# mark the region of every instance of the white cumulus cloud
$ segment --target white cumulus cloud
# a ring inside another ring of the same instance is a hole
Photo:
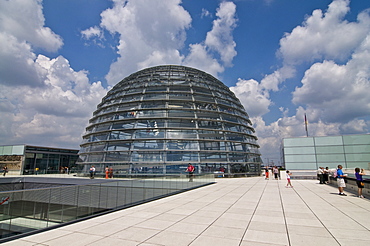
[[[221,61],[227,66],[231,66],[232,59],[236,56],[237,53],[235,49],[236,43],[234,42],[232,32],[236,25],[237,20],[235,16],[236,10],[236,5],[231,2],[222,2],[219,8],[216,13],[217,19],[213,21],[213,27],[211,31],[207,33],[205,43],[210,49],[214,50],[219,53],[221,57]]]
[[[95,37],[102,38],[103,37],[103,33],[101,29],[99,27],[95,26],[93,27],[91,27],[85,30],[81,31],[81,33],[83,37],[83,38],[88,39],[93,38],[91,37]]]
[[[86,71],[75,71],[64,57],[51,58],[35,53],[35,48],[53,52],[58,50],[63,44],[62,39],[49,28],[44,26],[45,22],[42,10],[42,2],[37,0],[31,1],[0,1],[0,104],[0,142],[6,144],[33,144],[60,147],[73,147],[77,148],[81,141],[81,136],[93,110],[107,91],[99,82],[90,83]]]
[[[185,48],[186,32],[191,26],[192,19],[188,11],[183,8],[180,0],[160,0],[146,1],[142,0],[130,1],[121,1],[115,0],[113,7],[105,10],[101,14],[101,19],[100,28],[109,32],[113,35],[118,35],[119,39],[119,43],[117,46],[117,61],[111,64],[109,72],[106,77],[107,81],[111,85],[115,84],[131,73],[146,67],[166,64],[185,65],[201,69],[216,76],[220,73],[224,71],[224,66],[232,66],[232,59],[236,56],[235,43],[233,39],[232,32],[236,26],[236,5],[231,2],[221,2],[216,13],[216,18],[213,22],[212,29],[207,33],[203,42],[192,44]],[[99,34],[98,28],[92,27],[81,32],[85,38],[91,38]],[[202,11],[204,15],[210,16],[209,12]]]
[[[341,61],[346,60],[367,35],[369,30],[369,16],[367,10],[358,15],[357,22],[350,22],[344,19],[345,15],[350,11],[349,4],[350,0],[334,0],[329,6],[325,13],[319,9],[313,11],[312,15],[308,16],[301,26],[297,26],[290,33],[286,33],[284,37],[280,41],[280,47],[279,51],[286,64],[297,64],[308,61],[309,62],[321,59],[332,59]]]
[[[270,99],[269,100],[269,95],[268,91],[263,88],[260,83],[255,80],[251,79],[249,80],[245,80],[239,79],[236,86],[230,88],[240,100],[250,117],[254,117],[261,116],[269,112],[269,107],[272,103]]]
[[[350,11],[349,0],[334,0],[325,11],[318,9],[314,10],[312,14],[306,17],[302,24],[294,28],[280,39],[280,47],[277,53],[282,59],[282,67],[264,77],[260,82],[253,80],[244,80],[240,79],[236,86],[231,88],[239,98],[249,113],[253,116],[252,121],[255,125],[262,153],[268,156],[280,157],[278,151],[282,138],[305,136],[304,115],[306,113],[309,122],[308,131],[310,136],[321,136],[360,133],[367,133],[370,129],[370,98],[368,94],[370,87],[370,21],[369,9],[359,13],[355,21],[347,21],[346,16]],[[288,86],[285,82],[289,77],[302,82],[292,91],[292,102],[297,105],[296,112],[289,116],[289,111],[281,106],[282,116],[278,120],[267,125],[262,117],[269,111],[269,107],[273,104],[270,98],[271,94]],[[303,69],[306,65],[306,70],[302,78],[297,77],[296,68]],[[254,113],[253,109],[249,109],[250,105],[257,107],[263,105],[259,110],[260,114]],[[255,96],[251,96],[249,92],[254,92]],[[283,83],[283,88],[278,88]]]
[[[50,28],[44,26],[45,24],[45,20],[42,11],[42,0],[36,0],[28,1],[20,0],[14,0],[10,1],[0,1],[0,31],[17,38],[20,43],[26,41],[35,47],[38,47],[48,51],[57,51],[63,44],[61,37],[53,32]]]
[[[30,144],[43,142],[47,142],[54,146],[62,147],[72,146],[77,147],[81,141],[81,135],[92,113],[103,96],[106,94],[107,90],[103,88],[100,82],[90,84],[85,71],[74,71],[70,66],[67,60],[61,56],[54,59],[39,55],[36,62],[46,70],[46,78],[43,87],[32,87],[25,85],[15,87],[4,85],[0,85],[0,108],[2,116],[0,131],[0,141],[9,143],[25,143]]]
[[[115,84],[131,73],[148,66],[158,65],[165,63],[179,64],[182,59],[181,54],[177,51],[183,47],[186,35],[185,30],[190,27],[191,19],[190,14],[180,5],[180,0],[156,0],[150,1],[139,0],[135,1],[114,1],[114,6],[106,10],[101,13],[102,18],[100,26],[113,34],[119,34],[118,56],[117,61],[111,65],[110,71],[106,77],[109,84]]]
[[[362,41],[362,43],[356,48],[351,57],[345,64],[341,65],[337,64],[333,61],[325,61],[313,64],[306,72],[302,80],[302,86],[296,88],[293,94],[293,102],[297,104],[306,104],[309,109],[320,112],[320,118],[325,122],[340,122],[345,123],[353,119],[370,115],[370,97],[367,95],[370,90],[370,48],[369,44],[370,36],[370,28],[367,35]]]

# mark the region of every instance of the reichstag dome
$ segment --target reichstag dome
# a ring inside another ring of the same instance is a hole
[[[173,65],[167,65],[148,68],[132,74],[124,79],[112,88],[102,100],[91,118],[84,134],[79,154],[80,158],[79,163],[86,172],[90,166],[95,166],[98,171],[103,171],[106,166],[112,167],[116,172],[127,173],[137,172],[150,173],[176,173],[184,171],[188,163],[192,163],[197,173],[206,172],[223,171],[227,173],[234,173],[259,174],[261,161],[257,138],[248,115],[240,102],[229,88],[216,78],[202,71],[189,67]]]

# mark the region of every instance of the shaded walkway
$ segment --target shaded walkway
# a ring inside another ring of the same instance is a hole
[[[251,245],[255,246],[264,245],[316,245],[370,245],[370,201],[366,199],[361,199],[349,193],[346,197],[337,195],[337,188],[318,184],[316,180],[291,180],[295,188],[285,188],[286,180],[266,180],[262,177],[250,178],[218,179],[216,184],[158,200],[63,227],[9,242],[3,245],[64,245],[68,246],[97,245],[140,245],[144,246],[157,245],[180,245],[203,246],[207,245],[216,246]]]

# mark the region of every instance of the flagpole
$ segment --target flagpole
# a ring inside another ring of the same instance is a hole
[[[307,128],[308,123],[306,115],[306,112],[304,116],[305,118],[304,119],[305,123],[306,137],[308,137],[308,126]]]

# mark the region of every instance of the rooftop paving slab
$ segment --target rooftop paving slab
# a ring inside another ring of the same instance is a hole
[[[180,246],[184,245],[199,246],[242,246],[283,245],[298,246],[323,245],[328,246],[347,245],[352,246],[370,245],[370,200],[359,198],[354,194],[348,193],[348,196],[338,196],[337,188],[329,185],[321,185],[315,180],[291,180],[295,188],[285,188],[286,180],[265,180],[263,176],[250,178],[226,178],[217,179],[215,184],[171,196],[62,227],[4,243],[2,245],[14,245],[21,246],[36,245],[65,246],[101,245]]]

